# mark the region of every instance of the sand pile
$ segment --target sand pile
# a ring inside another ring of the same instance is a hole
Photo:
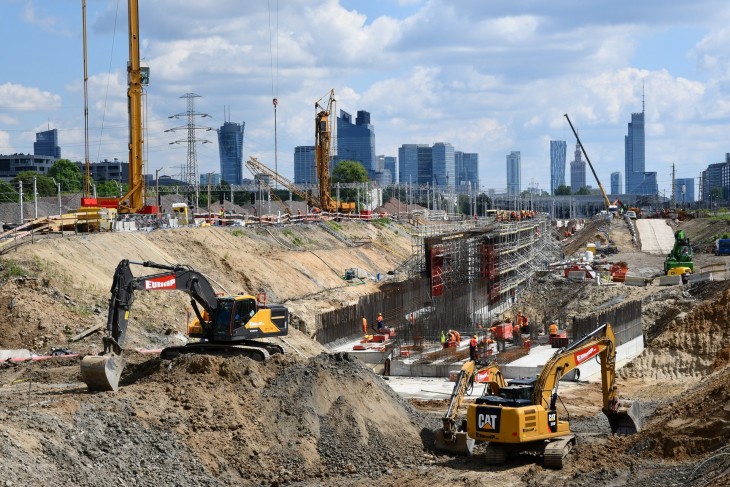
[[[650,377],[660,379],[673,379],[685,377],[701,377],[710,373],[714,369],[713,364],[717,361],[722,362],[725,350],[730,344],[730,290],[724,290],[700,302],[693,303],[688,312],[681,312],[665,326],[659,327],[660,331],[650,342],[642,354],[620,371],[621,377]]]

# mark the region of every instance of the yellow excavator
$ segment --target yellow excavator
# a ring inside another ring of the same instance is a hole
[[[442,419],[443,425],[442,429],[437,430],[435,436],[435,446],[437,450],[461,454],[471,455],[476,441],[467,435],[465,424],[457,425],[458,411],[463,402],[465,397],[471,394],[475,382],[485,384],[483,395],[490,394],[498,394],[502,388],[507,386],[496,362],[485,363],[471,360],[467,360],[462,367],[456,380],[451,396],[449,406],[446,413]]]
[[[81,366],[82,379],[91,391],[116,391],[125,363],[122,353],[125,342],[129,317],[135,291],[158,291],[179,290],[191,296],[191,305],[196,317],[188,326],[188,337],[201,339],[182,346],[168,347],[162,350],[160,356],[164,359],[171,359],[182,354],[208,354],[228,356],[246,356],[254,360],[263,361],[273,354],[284,353],[283,347],[256,339],[288,335],[289,314],[287,308],[282,305],[269,303],[257,296],[242,294],[231,296],[221,296],[216,293],[207,278],[202,274],[185,265],[167,265],[146,261],[141,263],[123,259],[117,266],[113,280],[108,312],[106,334],[103,338],[104,352],[99,356],[87,356],[82,359]],[[154,274],[135,277],[132,273],[130,265],[137,265],[162,271]]]
[[[596,356],[600,358],[603,399],[603,410],[614,434],[633,434],[641,429],[641,414],[638,401],[619,399],[615,379],[615,337],[610,324],[604,324],[591,334],[569,346],[558,351],[544,367],[537,378],[512,380],[507,387],[502,387],[498,394],[478,398],[475,405],[470,405],[467,412],[467,431],[469,436],[477,441],[489,441],[485,453],[485,462],[491,465],[503,465],[510,453],[532,452],[542,454],[545,467],[562,468],[564,457],[570,452],[576,441],[575,435],[571,434],[569,422],[561,418],[557,409],[559,380],[572,370]]]

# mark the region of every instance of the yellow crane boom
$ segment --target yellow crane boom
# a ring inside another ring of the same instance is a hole
[[[611,204],[603,186],[600,181],[594,168],[592,164],[574,127],[568,116],[567,112],[564,115],[568,122],[586,159],[601,192],[606,207],[606,211],[610,211]]]

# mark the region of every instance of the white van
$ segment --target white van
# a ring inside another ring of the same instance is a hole
[[[625,215],[627,216],[631,219],[636,219],[636,215],[635,211],[627,211]]]

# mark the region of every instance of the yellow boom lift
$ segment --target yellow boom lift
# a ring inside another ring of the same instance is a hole
[[[572,370],[596,356],[600,358],[603,399],[603,410],[614,434],[633,434],[641,429],[641,414],[638,402],[619,399],[615,379],[615,338],[611,325],[605,324],[589,335],[566,348],[559,350],[543,368],[537,379],[511,380],[509,386],[501,388],[499,394],[478,398],[475,405],[470,405],[467,412],[467,431],[469,436],[477,441],[489,441],[484,457],[488,465],[504,465],[509,453],[536,452],[543,455],[545,467],[562,468],[564,456],[568,454],[575,444],[575,435],[571,434],[569,422],[561,418],[557,409],[559,380]]]

